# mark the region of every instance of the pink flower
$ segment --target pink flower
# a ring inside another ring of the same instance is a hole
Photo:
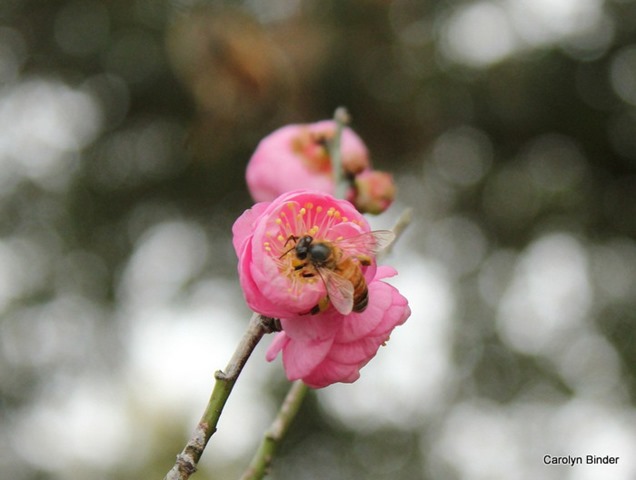
[[[301,237],[309,234],[317,241],[335,241],[340,237],[352,237],[371,230],[366,220],[347,200],[338,200],[325,193],[298,190],[282,195],[272,202],[260,202],[244,213],[233,225],[233,244],[239,258],[239,278],[247,303],[252,310],[269,317],[282,318],[306,314],[327,295],[325,285],[318,276],[308,277],[303,276],[304,271],[295,269],[293,254],[283,255],[293,248],[292,236]],[[367,266],[361,266],[366,282],[370,281],[375,273],[375,261]]]
[[[289,379],[301,378],[309,385],[317,388],[336,382],[353,382],[359,377],[359,369],[375,355],[380,345],[386,341],[392,329],[406,320],[410,314],[407,302],[394,288],[380,280],[396,272],[388,267],[377,268],[372,254],[364,260],[351,256],[354,268],[359,268],[368,290],[368,306],[355,309],[350,298],[348,309],[344,301],[336,301],[333,287],[327,292],[327,284],[332,276],[332,271],[322,271],[300,258],[295,247],[307,235],[314,243],[327,242],[331,245],[354,245],[355,239],[368,238],[369,226],[363,216],[347,201],[336,199],[325,193],[298,190],[282,195],[271,202],[259,203],[239,217],[233,227],[233,244],[239,258],[239,278],[248,306],[258,313],[280,319],[283,329],[268,351],[267,358],[271,361],[282,349],[284,366]]]
[[[336,126],[334,121],[327,120],[309,124],[296,124],[282,127],[261,140],[247,166],[246,177],[248,188],[255,201],[271,201],[283,193],[299,189],[314,190],[334,194],[334,186],[331,163],[328,151],[327,142],[333,138]],[[363,142],[351,128],[343,128],[341,143],[342,164],[346,174],[352,176],[370,167],[368,151]]]

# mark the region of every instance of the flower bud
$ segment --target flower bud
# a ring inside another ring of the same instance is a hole
[[[283,193],[298,189],[309,189],[334,195],[335,188],[329,151],[329,143],[335,135],[336,124],[331,119],[310,124],[296,124],[283,127],[273,132],[262,140],[248,163],[246,174],[248,188],[255,201],[271,201]],[[358,135],[349,128],[343,128],[340,147],[343,170],[350,177],[370,168],[368,150]]]
[[[391,173],[375,170],[366,170],[354,178],[354,192],[352,200],[357,209],[363,213],[379,214],[386,210],[394,200],[396,190]]]

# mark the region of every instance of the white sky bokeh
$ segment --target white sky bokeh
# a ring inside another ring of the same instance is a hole
[[[426,422],[428,417],[437,413],[455,379],[454,368],[451,359],[454,299],[449,277],[443,266],[434,261],[414,255],[396,254],[395,261],[390,262],[400,273],[389,281],[408,299],[412,314],[407,323],[394,330],[387,345],[381,348],[375,358],[361,370],[361,378],[352,385],[334,385],[319,392],[319,397],[327,412],[346,425],[371,429],[389,425],[405,428],[419,422]]]
[[[47,188],[57,189],[64,185],[73,172],[79,150],[91,142],[100,131],[101,121],[99,105],[92,96],[78,89],[72,88],[59,81],[35,78],[15,84],[0,91],[0,166],[0,196],[4,190],[9,190],[23,177],[33,180]]]
[[[555,45],[561,45],[568,51],[583,55],[596,55],[608,46],[613,35],[613,25],[605,13],[603,0],[486,0],[459,5],[440,25],[441,53],[451,62],[465,64],[472,67],[481,68],[492,65],[520,52],[527,52],[533,49]]]
[[[520,402],[504,405],[477,399],[456,404],[444,420],[429,457],[431,474],[435,474],[449,468],[464,480],[529,480],[537,478],[548,480],[588,480],[602,478],[617,480],[630,480],[636,475],[636,424],[633,410],[606,404],[578,400],[556,403]],[[621,457],[616,465],[545,465],[543,459],[545,455],[558,456],[582,456],[584,464],[588,455]]]
[[[498,316],[498,329],[503,340],[512,348],[526,354],[541,354],[559,348],[562,337],[582,328],[590,309],[592,292],[588,272],[588,262],[585,250],[577,240],[566,234],[552,234],[539,239],[530,245],[522,255],[509,288],[500,305]]]
[[[184,418],[185,435],[189,436],[199,420],[214,385],[214,371],[225,369],[249,321],[249,313],[241,309],[241,294],[238,285],[230,284],[227,280],[203,277],[198,280],[211,244],[200,226],[182,221],[172,221],[153,226],[142,236],[122,278],[122,317],[129,341],[126,380],[142,410],[149,413],[149,418]],[[260,355],[255,353],[252,363],[263,368],[246,369],[241,377],[242,387],[237,386],[233,398],[224,411],[221,423],[237,427],[222,429],[213,437],[215,454],[208,457],[227,460],[241,456],[258,441],[273,407],[267,401],[255,402],[267,377],[262,371],[267,367],[260,350]]]

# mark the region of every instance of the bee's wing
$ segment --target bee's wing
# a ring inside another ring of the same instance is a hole
[[[359,256],[376,255],[392,243],[395,238],[395,234],[389,230],[378,230],[360,234],[356,236],[340,240],[335,243],[349,255],[354,256]]]
[[[352,312],[353,306],[354,288],[351,282],[331,270],[324,268],[318,270],[324,282],[330,301],[336,310],[343,315],[347,315]]]

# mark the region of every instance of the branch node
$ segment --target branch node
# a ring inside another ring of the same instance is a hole
[[[339,123],[343,125],[347,125],[351,122],[351,118],[346,108],[341,106],[337,107],[334,113],[334,120]]]
[[[222,381],[226,381],[228,380],[228,376],[221,370],[217,370],[214,374],[214,378],[217,380]]]
[[[182,453],[177,455],[176,462],[179,468],[179,471],[185,472],[189,476],[196,472],[197,468],[190,456],[189,456]]]
[[[262,316],[262,314],[260,318],[261,322],[261,325],[265,333],[271,333],[278,332],[282,331],[282,326],[279,319],[270,317]]]

